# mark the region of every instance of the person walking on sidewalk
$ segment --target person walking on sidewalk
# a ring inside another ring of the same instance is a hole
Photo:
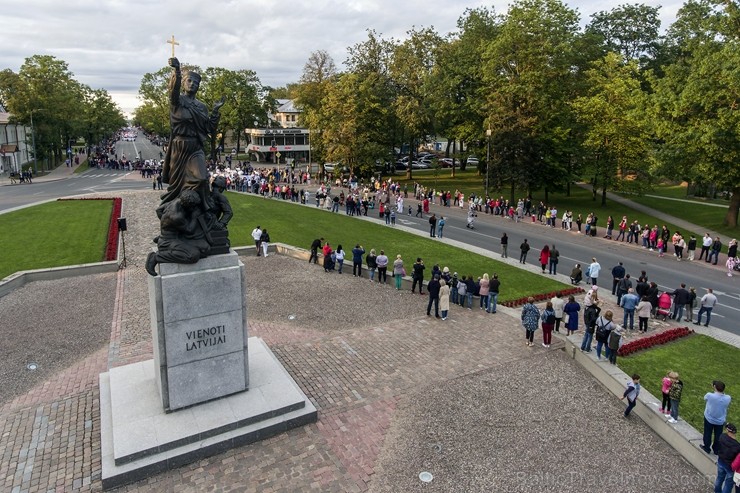
[[[636,404],[637,398],[639,395],[641,387],[640,386],[640,378],[639,374],[634,373],[631,382],[629,382],[621,400],[627,399],[628,405],[624,412],[624,417],[627,418]]]

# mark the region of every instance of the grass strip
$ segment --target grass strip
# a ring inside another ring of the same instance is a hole
[[[500,302],[534,294],[555,291],[571,287],[551,278],[531,273],[510,265],[429,238],[408,233],[380,223],[376,224],[348,216],[343,212],[334,214],[312,207],[305,207],[273,199],[266,199],[252,195],[229,193],[228,197],[234,212],[234,218],[229,225],[229,233],[232,245],[252,245],[251,231],[258,225],[267,228],[272,241],[284,243],[307,249],[315,238],[323,237],[335,248],[341,244],[348,254],[344,264],[350,264],[346,270],[351,272],[351,250],[359,243],[369,252],[373,247],[378,254],[382,248],[392,262],[400,253],[408,273],[417,257],[421,257],[426,265],[425,279],[429,279],[432,266],[437,263],[441,268],[446,266],[461,277],[470,275],[477,279],[485,273],[492,277],[496,272],[501,282]]]
[[[103,261],[105,253],[107,236],[113,204],[113,200],[85,200],[83,201],[55,201],[0,215],[0,279],[19,271],[79,264]]]
[[[740,394],[740,375],[736,370],[737,363],[740,359],[740,350],[732,346],[703,335],[697,334],[662,346],[658,346],[642,352],[618,359],[618,366],[629,375],[636,373],[640,374],[642,386],[657,398],[661,399],[661,384],[668,371],[677,371],[684,385],[678,415],[701,432],[703,428],[704,396],[707,392],[712,392],[712,380],[722,380],[726,385],[726,393],[737,398]],[[740,407],[734,404],[729,407],[727,421],[735,423],[740,422]]]

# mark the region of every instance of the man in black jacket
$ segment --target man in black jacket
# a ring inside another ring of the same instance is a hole
[[[439,311],[439,297],[441,285],[438,278],[435,275],[429,282],[427,286],[429,296],[429,300],[426,312],[427,316],[431,316],[431,308],[434,304],[435,314],[435,318],[440,318]]]
[[[714,487],[714,492],[731,492],[733,487],[733,472],[731,465],[734,460],[740,453],[740,445],[736,438],[737,429],[734,424],[728,423],[725,428],[725,433],[720,436],[718,440],[717,453],[718,457],[717,466],[717,475]]]
[[[528,251],[530,250],[530,246],[527,239],[524,239],[523,243],[520,246],[520,261],[518,261],[522,264],[525,264]]]
[[[680,320],[683,315],[684,306],[689,302],[690,298],[690,294],[686,287],[685,283],[681,283],[681,287],[668,294],[674,297],[674,308],[672,318],[676,320]]]
[[[412,286],[412,293],[414,293],[418,282],[419,290],[420,294],[423,295],[423,278],[425,266],[421,258],[417,258],[416,263],[411,267],[413,268],[412,277],[413,281]]]
[[[613,283],[612,291],[612,295],[616,295],[616,292],[619,281],[625,276],[625,269],[622,262],[619,262],[617,266],[613,267],[612,271]]]
[[[313,259],[313,263],[316,264],[318,260],[318,249],[322,247],[322,243],[325,239],[322,237],[313,241],[310,248],[311,254],[310,253],[309,264]]]

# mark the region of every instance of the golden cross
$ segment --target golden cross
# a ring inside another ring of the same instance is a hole
[[[175,46],[180,44],[180,43],[175,41],[175,38],[173,34],[171,38],[171,39],[167,41],[167,43],[172,45],[172,58],[175,58]]]

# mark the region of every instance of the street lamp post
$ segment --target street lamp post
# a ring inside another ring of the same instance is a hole
[[[38,174],[37,173],[37,156],[35,138],[35,132],[33,120],[33,115],[34,111],[39,111],[37,110],[32,110],[30,113],[31,124],[32,130],[32,140],[34,163],[34,175]]]
[[[492,133],[492,131],[489,127],[486,132],[487,138],[487,147],[486,170],[486,196],[488,196],[489,186],[489,173],[490,151],[490,140]]]

